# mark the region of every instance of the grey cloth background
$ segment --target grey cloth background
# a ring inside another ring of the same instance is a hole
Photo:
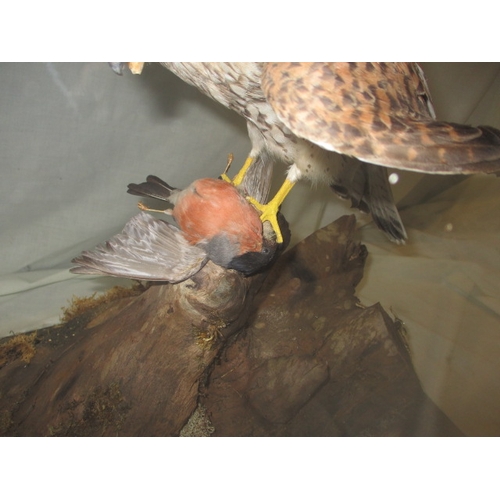
[[[120,232],[127,220],[137,213],[137,198],[126,194],[127,183],[143,181],[148,174],[155,174],[175,186],[184,187],[199,177],[217,177],[225,167],[228,152],[236,156],[231,174],[236,173],[250,149],[244,120],[190,87],[158,65],[147,65],[141,76],[116,76],[105,63],[0,63],[0,205],[0,337],[57,323],[61,312],[73,295],[84,296],[130,282],[111,278],[75,276],[68,272],[71,258]],[[500,223],[500,179],[490,175],[467,178],[425,176],[398,171],[400,180],[394,189],[410,239],[403,248],[388,243],[366,216],[358,216],[359,234],[371,253],[364,278],[357,293],[366,306],[378,301],[405,323],[416,368],[425,390],[465,433],[473,435],[500,435]],[[423,63],[439,118],[457,122],[500,126],[500,63]],[[304,181],[295,187],[282,207],[297,241],[350,210],[349,204],[334,197],[325,186],[312,187]],[[285,168],[276,168],[274,191],[284,178]]]

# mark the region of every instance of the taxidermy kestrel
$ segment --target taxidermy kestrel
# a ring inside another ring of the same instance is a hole
[[[243,180],[247,168],[265,152],[289,166],[286,180],[274,198],[265,205],[254,203],[261,213],[261,219],[271,221],[280,243],[281,237],[275,214],[293,185],[301,178],[328,183],[337,194],[352,201],[353,206],[371,213],[375,223],[395,243],[404,243],[406,233],[394,203],[385,167],[437,174],[464,174],[496,172],[500,170],[500,130],[487,126],[475,127],[437,121],[422,69],[415,63],[160,63],[184,81],[245,118],[252,147],[244,166],[232,182],[237,185]],[[141,63],[128,63],[134,74],[142,71]],[[112,68],[120,74],[124,63],[111,63]]]

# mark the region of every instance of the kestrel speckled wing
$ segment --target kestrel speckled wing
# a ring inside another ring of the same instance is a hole
[[[325,149],[356,157],[364,161],[395,168],[431,173],[448,174],[488,173],[500,170],[500,131],[488,126],[475,127],[435,121],[427,87],[420,67],[414,63],[267,63],[264,67],[262,77],[262,88],[267,99],[282,122],[297,135],[314,143]]]

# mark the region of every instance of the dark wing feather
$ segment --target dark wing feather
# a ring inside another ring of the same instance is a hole
[[[388,172],[386,168],[376,165],[364,163],[353,157],[343,157],[341,169],[335,175],[335,179],[331,186],[334,192],[343,198],[351,199],[352,207],[370,213],[377,227],[383,231],[391,241],[402,245],[408,237],[398,211],[395,205],[390,184],[387,176]]]
[[[170,202],[170,198],[173,194],[178,192],[179,190],[170,186],[163,180],[153,175],[148,175],[146,182],[139,184],[132,183],[128,185],[128,193],[133,195],[150,197],[164,201]]]
[[[397,209],[395,205],[391,187],[388,180],[388,173],[386,169],[377,165],[361,163],[366,172],[366,184],[367,188],[364,199],[368,207],[374,222],[378,228],[382,230],[391,241],[398,244],[404,244],[407,236],[404,226]]]

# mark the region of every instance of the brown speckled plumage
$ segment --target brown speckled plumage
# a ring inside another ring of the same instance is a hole
[[[495,172],[500,170],[500,131],[490,127],[473,127],[436,121],[427,85],[421,68],[416,63],[162,63],[165,67],[221,104],[245,117],[252,146],[250,157],[257,159],[265,152],[290,166],[288,177],[292,183],[302,177],[315,182],[326,182],[342,197],[351,199],[354,206],[369,211],[377,224],[393,242],[405,241],[406,234],[393,201],[385,167],[441,174]]]
[[[262,76],[262,88],[267,99],[280,119],[296,134],[330,150],[388,167],[440,174],[494,172],[500,170],[500,131],[489,127],[473,127],[436,121],[430,100],[429,92],[421,68],[413,63],[267,63]]]

